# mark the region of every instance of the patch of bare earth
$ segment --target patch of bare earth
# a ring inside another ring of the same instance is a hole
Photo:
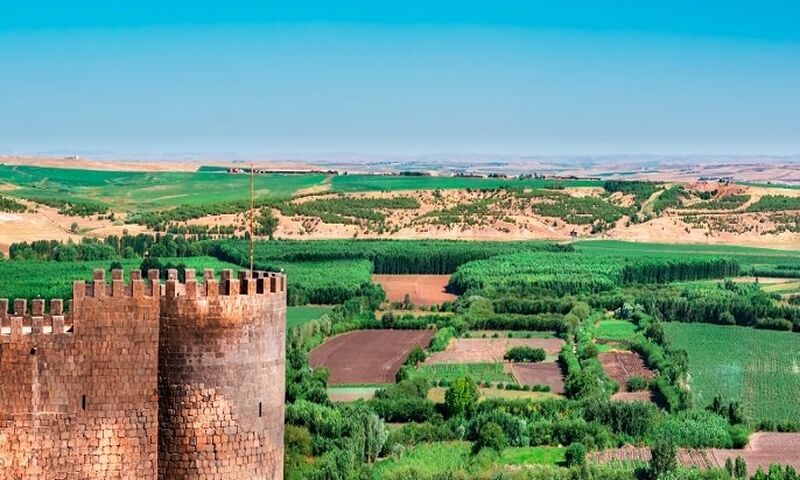
[[[406,295],[410,296],[411,302],[416,305],[438,305],[448,301],[452,302],[456,300],[457,296],[446,291],[450,276],[446,275],[373,275],[372,281],[381,285],[386,293],[387,300],[391,302],[403,302]]]
[[[755,474],[758,468],[766,471],[771,464],[790,465],[800,470],[800,455],[796,455],[800,448],[800,433],[759,432],[752,435],[749,444],[743,449],[703,449],[697,450],[679,449],[678,459],[681,465],[706,469],[724,467],[726,459],[743,458],[747,464],[749,476]],[[621,448],[601,451],[590,455],[589,460],[600,463],[622,460],[634,460],[649,461],[651,457],[649,448],[643,447],[626,446]]]
[[[72,232],[70,228],[73,218],[58,214],[54,208],[38,206],[30,202],[22,201],[30,210],[22,213],[0,213],[0,250],[7,254],[9,247],[12,243],[27,242],[38,240],[79,241],[81,236]]]
[[[627,391],[627,383],[629,379],[635,376],[651,379],[655,376],[653,371],[647,368],[642,358],[638,353],[623,351],[611,351],[599,354],[598,358],[606,374],[620,385],[620,391],[623,392]]]
[[[559,394],[564,394],[564,376],[561,368],[559,364],[555,362],[544,362],[542,363],[515,363],[510,366],[511,373],[519,384],[532,386],[537,385],[546,385],[550,387],[550,391]]]
[[[328,390],[328,396],[331,401],[337,403],[348,403],[360,400],[369,400],[375,397],[375,391],[353,390],[334,390]]]
[[[634,392],[621,391],[611,396],[611,400],[617,401],[628,402],[634,402],[638,401],[649,402],[657,403],[657,397],[655,393],[649,390],[644,390],[640,391]]]
[[[328,340],[311,351],[309,355],[310,364],[314,368],[326,367],[329,371],[329,384],[371,384],[394,383],[397,372],[408,357],[409,352],[415,347],[425,347],[429,345],[434,332],[430,330],[360,330],[339,335]]]
[[[445,351],[432,353],[426,361],[427,364],[446,363],[480,363],[503,362],[505,353],[511,348],[521,346],[544,349],[547,354],[553,356],[558,354],[564,343],[563,339],[519,338],[456,338],[451,340]]]
[[[193,162],[149,162],[127,161],[108,161],[63,157],[30,157],[13,156],[9,157],[0,157],[0,163],[12,165],[25,165],[43,167],[99,170],[110,171],[183,171],[188,172],[197,170],[201,164]]]

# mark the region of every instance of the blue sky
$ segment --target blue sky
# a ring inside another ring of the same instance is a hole
[[[93,2],[0,2],[0,152],[28,153],[64,150],[128,153],[233,152],[244,154],[287,152],[589,154],[640,153],[685,154],[800,154],[800,147],[800,1],[490,1],[371,1],[349,2]]]

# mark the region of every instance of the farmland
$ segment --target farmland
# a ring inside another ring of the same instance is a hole
[[[288,478],[433,478],[445,471],[470,479],[530,475],[534,478],[580,478],[581,467],[571,466],[584,451],[590,460],[620,455],[622,445],[635,445],[637,456],[663,439],[678,448],[702,452],[738,450],[776,430],[800,431],[796,377],[800,310],[795,300],[800,254],[796,251],[713,244],[682,245],[620,242],[623,232],[663,225],[667,238],[691,216],[751,215],[763,229],[773,228],[769,215],[785,215],[788,230],[793,211],[793,195],[758,187],[640,182],[409,176],[314,175],[259,175],[256,179],[259,230],[254,245],[254,267],[288,274],[286,407]],[[9,244],[9,261],[0,262],[0,297],[69,298],[73,278],[89,279],[93,268],[138,268],[145,259],[160,266],[240,269],[249,267],[245,191],[249,176],[204,172],[109,172],[86,174],[4,166],[3,219],[42,216],[76,243],[42,242]],[[589,462],[592,477],[631,480],[634,468]],[[793,232],[759,232],[765,243],[778,236],[791,244]]]
[[[249,191],[250,180],[248,175],[231,175],[215,172],[130,172],[66,169],[0,165],[0,183],[13,184],[19,188],[8,193],[17,197],[37,199],[41,198],[69,202],[95,202],[111,207],[132,210],[151,210],[179,205],[204,205],[211,199],[215,202],[235,201],[243,198],[242,192]],[[277,175],[259,175],[256,179],[255,190],[258,196],[289,197],[299,190],[321,184],[325,177],[321,175]]]
[[[287,308],[287,329],[305,324],[306,323],[316,320],[332,311],[332,307],[328,306],[295,306]]]
[[[752,330],[747,328],[689,324],[668,323],[664,325],[669,339],[676,345],[688,351],[690,380],[690,387],[695,401],[702,406],[708,405],[716,395],[721,395],[723,399],[741,401],[747,415],[755,421],[782,422],[800,418],[800,405],[787,399],[800,396],[800,377],[797,372],[800,359],[800,337],[791,333]]]
[[[797,190],[766,186],[731,185],[700,182],[675,185],[659,182],[582,179],[562,179],[405,175],[256,174],[254,188],[257,217],[268,212],[276,221],[269,230],[258,230],[259,237],[306,240],[365,238],[504,240],[570,240],[574,238],[634,240],[646,241],[664,237],[680,243],[747,244],[776,248],[800,242],[800,194]],[[32,230],[58,213],[61,230],[70,230],[72,222],[77,223],[75,235],[98,237],[127,230],[235,237],[248,231],[249,175],[225,173],[224,169],[207,168],[196,171],[124,171],[65,169],[24,165],[0,165],[0,178],[6,211],[13,205],[17,215],[8,219]],[[0,229],[0,249],[14,240],[5,240]],[[63,233],[47,232],[47,238],[63,238]],[[13,203],[20,199],[31,201],[31,206]]]
[[[345,334],[335,337],[314,350],[309,355],[311,365],[315,367],[325,367],[330,371],[329,384],[369,384],[392,383],[399,369],[411,349],[416,346],[426,346],[433,334],[429,331],[364,330]]]
[[[432,353],[427,362],[428,364],[447,363],[469,363],[502,362],[504,354],[511,348],[521,346],[544,349],[548,355],[555,357],[565,343],[561,339],[515,338],[504,338],[504,335],[499,338],[463,338],[453,339],[444,351]]]
[[[549,180],[527,179],[520,180],[496,178],[449,177],[431,176],[386,176],[364,175],[335,176],[331,188],[337,192],[352,192],[375,191],[457,189],[497,189],[503,187],[544,188],[583,187],[600,186],[602,182],[590,180]]]
[[[447,292],[446,288],[449,281],[449,275],[373,275],[372,281],[382,286],[389,302],[404,302],[407,294],[412,304],[425,306],[434,305],[455,301],[457,297],[453,294]]]
[[[503,382],[515,382],[514,378],[506,369],[504,364],[495,362],[486,362],[484,363],[444,363],[424,364],[412,370],[409,374],[412,378],[420,378],[430,381],[441,381],[450,382],[456,379],[467,376],[479,382],[486,382],[490,383]]]

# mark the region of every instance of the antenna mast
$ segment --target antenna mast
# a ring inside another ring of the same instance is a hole
[[[254,176],[254,172],[253,163],[251,163],[250,168],[250,236],[249,263],[251,276],[253,272],[254,246]]]

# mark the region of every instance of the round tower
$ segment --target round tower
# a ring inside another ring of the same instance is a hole
[[[230,270],[224,270],[218,283],[207,269],[201,282],[196,281],[194,270],[187,270],[185,284],[178,283],[176,271],[170,270],[161,301],[159,356],[159,456],[158,467],[160,479],[283,479],[283,439],[284,421],[286,278],[281,274],[240,272],[240,279],[233,278]]]

